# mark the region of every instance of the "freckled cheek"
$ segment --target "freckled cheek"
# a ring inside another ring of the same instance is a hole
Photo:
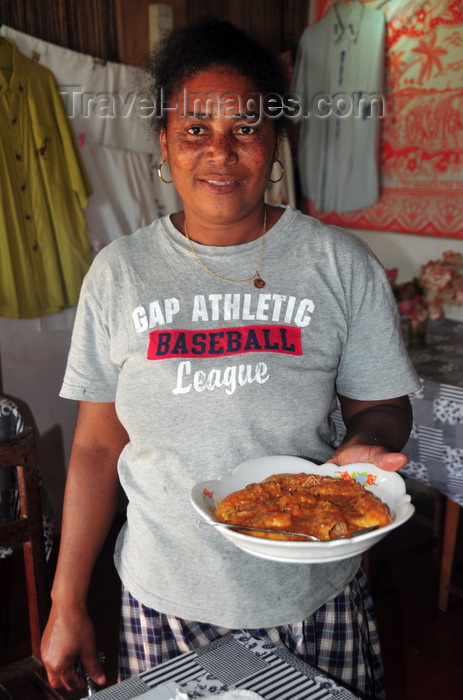
[[[201,149],[197,148],[193,150],[188,148],[184,149],[179,149],[171,156],[169,161],[171,168],[178,169],[180,171],[191,172],[201,160],[203,153],[202,155]]]
[[[257,174],[265,176],[266,172],[271,170],[272,165],[273,161],[273,155],[269,155],[268,149],[263,150],[252,154],[246,154],[246,157],[242,157],[242,163]]]

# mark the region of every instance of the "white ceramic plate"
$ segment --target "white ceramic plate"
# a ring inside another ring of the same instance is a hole
[[[220,479],[200,482],[193,487],[190,497],[193,506],[204,520],[214,522],[213,513],[217,505],[225,496],[250,484],[258,482],[273,474],[284,473],[310,473],[342,478],[354,478],[363,484],[389,506],[393,520],[391,524],[374,531],[349,539],[318,542],[273,540],[256,537],[218,526],[214,528],[221,535],[229,540],[244,551],[262,558],[289,563],[320,563],[345,559],[364,552],[386,536],[392,530],[406,522],[413,514],[415,509],[405,489],[405,482],[399,474],[382,470],[370,463],[357,463],[342,467],[331,464],[317,465],[300,457],[276,455],[252,459],[241,464],[230,474]]]

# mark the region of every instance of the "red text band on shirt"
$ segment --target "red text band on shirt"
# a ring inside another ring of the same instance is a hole
[[[170,331],[158,330],[151,332],[147,356],[148,360],[193,357],[209,358],[254,352],[267,352],[298,355],[302,355],[301,329],[289,326],[273,325],[258,325],[241,327],[214,329],[199,331],[175,329]]]

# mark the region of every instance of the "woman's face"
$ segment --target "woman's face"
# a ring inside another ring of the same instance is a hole
[[[170,105],[167,121],[167,128],[161,130],[160,138],[162,157],[169,165],[177,189],[183,200],[186,215],[190,214],[195,222],[215,224],[237,223],[246,219],[262,201],[268,182],[273,162],[277,156],[278,141],[272,120],[262,117],[259,96],[253,83],[247,78],[239,74],[218,68],[199,73],[184,82],[182,88]]]

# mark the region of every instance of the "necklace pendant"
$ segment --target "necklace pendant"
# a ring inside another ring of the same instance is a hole
[[[266,282],[265,281],[261,276],[257,274],[253,281],[253,284],[256,289],[261,289],[265,287],[266,286]]]

